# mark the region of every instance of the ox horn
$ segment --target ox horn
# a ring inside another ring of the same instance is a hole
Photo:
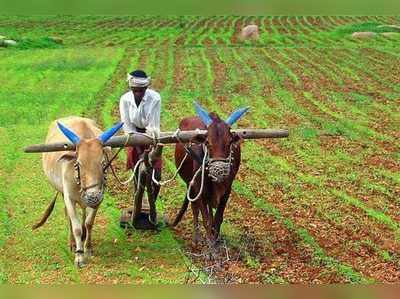
[[[225,122],[229,125],[231,126],[239,120],[250,108],[251,107],[244,107],[246,108],[241,108],[233,112],[228,118]]]
[[[124,123],[120,122],[109,129],[107,130],[98,137],[100,141],[104,144],[123,126],[123,124]]]
[[[79,143],[80,139],[74,132],[63,125],[59,122],[57,122],[58,127],[65,136],[75,145]]]
[[[211,117],[210,117],[208,112],[202,106],[196,102],[194,102],[195,108],[197,114],[205,125],[208,126],[212,123],[212,121]]]

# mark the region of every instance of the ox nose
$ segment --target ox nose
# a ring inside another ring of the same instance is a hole
[[[221,161],[211,161],[208,167],[209,175],[214,182],[220,183],[226,179],[230,174],[231,170],[231,165],[229,162]]]
[[[83,200],[86,205],[92,208],[95,208],[102,202],[103,198],[103,192],[99,191],[95,191],[93,192],[86,192],[83,196]]]

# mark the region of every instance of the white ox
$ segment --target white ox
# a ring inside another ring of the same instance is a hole
[[[70,230],[70,244],[71,250],[76,249],[75,254],[75,264],[80,267],[84,266],[86,258],[90,256],[92,247],[91,242],[91,231],[98,208],[103,199],[105,183],[105,170],[108,157],[106,154],[111,152],[109,148],[105,148],[103,144],[117,132],[121,128],[122,122],[103,133],[96,125],[93,120],[79,117],[72,116],[52,122],[46,139],[46,143],[53,143],[70,141],[76,145],[76,151],[50,152],[43,154],[43,169],[51,184],[57,191],[63,195],[66,213],[69,218]],[[35,229],[43,225],[53,210],[56,198],[54,198],[40,221],[32,227]],[[76,203],[82,208],[83,219],[81,223],[78,217],[76,209]]]

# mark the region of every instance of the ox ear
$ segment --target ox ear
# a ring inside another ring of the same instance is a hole
[[[109,160],[112,156],[113,152],[112,153],[112,148],[109,146],[105,146],[107,147],[103,147],[103,149],[106,156],[107,154],[107,156]]]
[[[232,136],[232,141],[233,143],[237,143],[242,144],[244,140],[238,133],[233,133]]]
[[[250,107],[244,107],[246,108],[241,108],[233,112],[228,118],[225,122],[229,125],[231,126],[235,123],[248,111]]]
[[[77,156],[75,152],[69,152],[64,154],[56,160],[58,161],[56,162],[65,162],[72,161],[76,160]]]
[[[105,143],[123,126],[123,124],[124,123],[120,122],[109,129],[102,134],[98,137],[100,141],[104,144]]]
[[[207,127],[212,123],[212,121],[211,117],[210,117],[208,112],[202,106],[196,102],[194,102],[195,108],[196,113],[198,116]]]
[[[207,134],[203,135],[197,135],[192,139],[190,140],[198,143],[204,143],[207,139]]]
[[[59,122],[57,122],[58,127],[65,136],[75,145],[79,143],[80,139],[73,131],[63,125]]]

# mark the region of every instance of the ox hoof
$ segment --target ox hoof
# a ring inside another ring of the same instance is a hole
[[[209,261],[207,262],[214,261],[218,260],[218,256],[217,249],[213,247],[208,247],[206,255],[206,260]]]
[[[75,259],[75,266],[78,268],[82,268],[86,265],[85,262],[84,255],[80,253],[78,254],[76,254]]]
[[[199,232],[195,232],[192,237],[192,245],[195,247],[197,247],[199,244],[201,240],[201,237]]]
[[[93,253],[93,250],[90,248],[89,248],[85,250],[85,254],[84,254],[86,258],[88,258],[92,257]]]
[[[171,226],[171,222],[168,216],[167,215],[163,215],[163,221],[167,227],[170,227]]]
[[[75,252],[76,250],[76,246],[75,242],[71,242],[70,241],[69,246],[71,252]]]

